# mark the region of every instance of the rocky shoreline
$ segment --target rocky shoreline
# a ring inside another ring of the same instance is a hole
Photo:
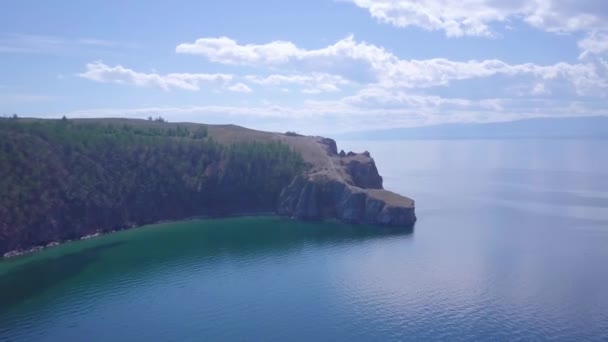
[[[0,256],[0,260],[7,259],[30,254],[36,252],[71,242],[91,239],[110,234],[126,230],[142,228],[147,226],[175,222],[179,222],[199,220],[219,218],[266,216],[272,216],[277,214],[269,212],[252,213],[247,212],[235,213],[221,216],[207,215],[201,215],[178,220],[163,220],[142,225],[134,225],[120,229],[116,229],[105,231],[99,231],[92,234],[85,235],[76,239],[70,239],[62,241],[53,241],[45,245],[40,245],[25,249],[14,250],[7,252]]]
[[[85,240],[97,237],[103,235],[115,232],[117,231],[107,231],[109,232],[90,234],[91,235],[86,235],[78,239],[74,240],[58,241],[54,241],[42,246],[35,246],[27,249],[23,249],[10,251],[2,255],[1,259],[7,259],[25,255],[29,254],[50,248],[74,241]]]

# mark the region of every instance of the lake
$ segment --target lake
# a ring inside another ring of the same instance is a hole
[[[0,341],[190,341],[213,340],[315,341],[413,341],[430,340],[453,341],[582,341],[608,341],[608,141],[550,140],[426,141],[341,141],[338,147],[347,150],[370,150],[388,189],[416,199],[418,221],[413,229],[394,229],[333,223],[306,223],[271,217],[248,217],[160,224],[66,244],[34,254],[0,262]]]

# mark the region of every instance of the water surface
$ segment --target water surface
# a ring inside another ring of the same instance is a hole
[[[344,225],[335,223],[303,223],[271,217],[194,221],[156,225],[69,244],[24,257],[0,262],[0,340],[4,341],[273,340],[346,340],[541,341],[608,340],[608,163],[608,142],[602,141],[431,141],[341,142],[339,148],[371,151],[385,180],[385,187],[415,198],[419,220],[413,230]]]

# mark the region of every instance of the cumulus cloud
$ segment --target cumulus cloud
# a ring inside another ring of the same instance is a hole
[[[362,59],[367,60],[384,53],[384,49],[363,42],[359,43],[355,41],[353,36],[350,36],[322,49],[309,50],[297,47],[293,42],[275,41],[264,44],[240,44],[235,40],[226,37],[214,38],[201,38],[192,43],[180,43],[176,48],[176,53],[184,53],[202,56],[213,62],[225,64],[242,65],[282,65],[296,61],[306,61],[313,62],[318,59],[337,58]]]
[[[298,120],[344,120],[354,125],[369,127],[376,125],[397,126],[450,122],[507,120],[547,115],[561,116],[583,115],[608,115],[605,108],[595,105],[599,101],[586,96],[605,97],[608,93],[608,62],[600,58],[585,58],[606,53],[602,31],[595,31],[579,44],[585,55],[575,63],[562,62],[544,65],[535,63],[510,63],[497,59],[456,61],[445,58],[419,59],[403,59],[381,46],[357,40],[351,35],[332,44],[318,48],[304,48],[286,40],[259,44],[242,44],[227,37],[199,39],[193,42],[178,45],[175,51],[200,56],[214,63],[236,66],[247,66],[246,71],[257,70],[262,74],[245,75],[172,73],[164,74],[137,72],[119,65],[109,66],[101,62],[90,63],[80,76],[96,81],[156,87],[167,90],[176,89],[198,90],[204,83],[216,83],[224,90],[245,93],[253,92],[251,86],[275,88],[279,92],[296,91],[309,95],[324,93],[336,93],[323,100],[303,96],[300,104],[285,105],[265,103],[259,106],[208,106],[179,108],[158,108],[160,115],[168,111],[183,120],[201,121],[192,116],[201,115],[230,115],[255,123],[255,118],[266,117],[277,118],[269,121],[293,123]],[[464,81],[492,78],[505,82],[504,92],[484,98],[443,97],[432,92]],[[548,97],[555,92],[561,94],[566,91],[581,97],[575,99]],[[154,108],[142,108],[132,113],[148,116]],[[353,91],[338,98],[336,94],[346,89]],[[366,80],[357,79],[358,75],[364,75]],[[516,83],[516,87],[509,87],[510,83]],[[547,24],[545,29],[550,30],[552,26]]]
[[[531,0],[527,1],[517,0],[462,0],[458,1],[444,0],[346,0],[362,8],[368,10],[371,16],[382,22],[399,27],[407,27],[412,26],[431,31],[444,31],[448,37],[475,36],[495,36],[495,30],[493,26],[500,24],[506,27],[510,22],[521,20],[534,27],[550,32],[558,32],[562,33],[606,29],[608,20],[608,4],[603,1],[591,0],[568,1],[558,0]]]
[[[228,87],[227,89],[233,92],[247,93],[251,93],[253,91],[250,87],[245,84],[238,82],[240,83],[237,83]]]
[[[579,57],[581,59],[591,55],[597,55],[601,54],[608,53],[608,31],[604,32],[593,32],[579,42],[578,45],[582,52]]]
[[[467,108],[470,109],[476,108],[481,109],[500,109],[503,100],[499,99],[490,99],[474,100],[459,98],[449,98],[433,95],[419,94],[397,89],[390,89],[372,86],[361,90],[354,95],[346,97],[341,100],[344,103],[355,107],[366,108],[402,108],[406,107],[424,109],[428,110],[449,107]]]
[[[222,123],[238,121],[253,128],[277,131],[284,131],[286,127],[297,127],[301,132],[316,133],[332,133],[366,129],[374,129],[413,126],[452,122],[492,122],[545,116],[562,117],[589,115],[601,115],[608,116],[608,110],[591,102],[571,101],[559,99],[526,100],[505,98],[474,100],[433,96],[381,89],[376,89],[376,94],[369,90],[336,101],[307,101],[302,105],[287,106],[268,103],[256,106],[251,105],[241,106],[222,105],[171,107],[113,108],[81,110],[68,113],[59,113],[55,116],[67,115],[69,117],[136,117],[143,118],[160,115],[171,121],[185,121],[215,123]]]
[[[302,69],[317,71],[327,69],[342,73],[340,76],[346,79],[354,74],[360,73],[363,67],[371,77],[371,82],[383,85],[387,87],[424,88],[449,85],[455,81],[479,78],[485,78],[500,75],[509,76],[526,75],[545,80],[564,80],[570,83],[579,94],[605,93],[608,86],[606,78],[600,73],[598,63],[582,63],[574,64],[562,62],[550,65],[540,65],[532,63],[512,64],[496,59],[484,60],[455,61],[443,58],[438,58],[423,60],[404,60],[383,48],[369,43],[357,41],[352,35],[331,45],[317,49],[302,49],[289,42],[275,42],[259,45],[240,45],[228,38],[220,38],[223,44],[217,45],[213,39],[207,38],[200,39],[193,43],[189,53],[198,54],[218,63],[231,64],[280,66],[290,63]],[[265,81],[266,83],[277,82],[288,83],[289,77],[275,76]],[[326,91],[336,90],[338,84],[329,82],[324,85]],[[312,93],[324,90],[317,88],[310,88]]]
[[[86,71],[77,75],[80,77],[98,82],[107,83],[129,84],[144,87],[157,87],[167,91],[174,88],[194,91],[199,90],[202,83],[218,83],[222,84],[232,80],[233,76],[228,74],[181,73],[172,73],[164,75],[160,75],[156,73],[147,73],[137,72],[119,65],[115,66],[109,66],[100,61],[86,64]]]
[[[352,84],[352,82],[341,76],[323,73],[313,73],[307,74],[274,74],[267,76],[250,75],[246,76],[249,81],[256,84],[266,86],[272,86],[276,87],[288,85],[296,85],[304,87],[301,92],[308,94],[317,94],[325,92],[336,92],[341,90],[341,86]]]
[[[531,90],[531,94],[536,95],[543,95],[550,94],[550,91],[549,91],[544,83],[538,83],[534,85]]]
[[[281,41],[274,41],[270,43],[259,45],[255,44],[239,45],[236,41],[226,37],[220,37],[218,38],[201,38],[192,43],[185,43],[179,44],[176,48],[177,53],[200,55],[206,56],[210,61],[228,64],[275,64],[287,62],[292,57],[300,54],[302,51],[291,42]]]
[[[400,61],[390,67],[391,72],[383,80],[387,85],[414,88],[444,86],[454,81],[478,78],[485,78],[498,75],[509,76],[531,76],[537,79],[547,81],[566,81],[570,83],[578,95],[588,95],[605,94],[608,87],[608,80],[602,73],[598,65],[593,63],[573,64],[562,62],[550,65],[540,65],[532,63],[516,64],[511,64],[498,60],[487,60],[479,61],[473,60],[464,62],[452,61],[445,59],[433,59],[429,60],[422,60]]]

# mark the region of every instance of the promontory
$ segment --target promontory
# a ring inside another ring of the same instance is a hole
[[[411,227],[416,219],[413,200],[383,189],[383,180],[370,153],[338,152],[335,140],[327,138],[287,133],[264,132],[231,125],[208,125],[189,123],[169,123],[159,118],[155,120],[117,119],[65,119],[49,120],[14,118],[1,118],[0,126],[0,256],[37,247],[166,220],[175,220],[204,216],[226,216],[240,214],[275,213],[282,216],[306,220],[336,219],[349,223]]]

